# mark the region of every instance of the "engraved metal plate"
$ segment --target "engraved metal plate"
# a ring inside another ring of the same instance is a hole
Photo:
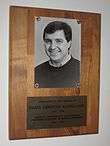
[[[87,97],[85,96],[60,96],[54,97],[48,96],[50,97],[28,97],[27,100],[27,129],[33,129],[52,128],[58,128],[69,127],[80,126],[84,126],[86,125],[87,101]]]

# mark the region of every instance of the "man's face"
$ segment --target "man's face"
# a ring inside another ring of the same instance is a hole
[[[44,46],[45,46],[45,50],[50,59],[55,62],[61,63],[68,55],[68,49],[69,49],[71,45],[71,41],[67,42],[67,41],[64,34],[63,30],[57,30],[57,31],[51,34],[46,33],[45,35]]]

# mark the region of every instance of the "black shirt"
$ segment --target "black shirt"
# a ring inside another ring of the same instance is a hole
[[[75,87],[79,86],[80,70],[80,62],[72,57],[67,63],[60,67],[54,67],[50,65],[48,61],[40,65],[35,68],[35,84],[37,84],[39,88],[40,87],[47,88],[51,88],[68,87]]]

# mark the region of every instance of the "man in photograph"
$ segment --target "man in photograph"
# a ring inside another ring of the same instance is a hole
[[[35,87],[48,88],[74,87],[78,87],[79,86],[80,78],[80,63],[78,59],[73,58],[70,52],[72,40],[72,32],[71,28],[67,23],[60,21],[52,21],[54,22],[50,22],[45,28],[43,34],[43,38],[45,51],[47,55],[49,58],[49,60],[35,67]]]

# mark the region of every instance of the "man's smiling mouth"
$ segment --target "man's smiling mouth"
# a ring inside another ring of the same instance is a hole
[[[61,52],[59,51],[52,51],[51,50],[50,55],[55,56],[59,54]]]

